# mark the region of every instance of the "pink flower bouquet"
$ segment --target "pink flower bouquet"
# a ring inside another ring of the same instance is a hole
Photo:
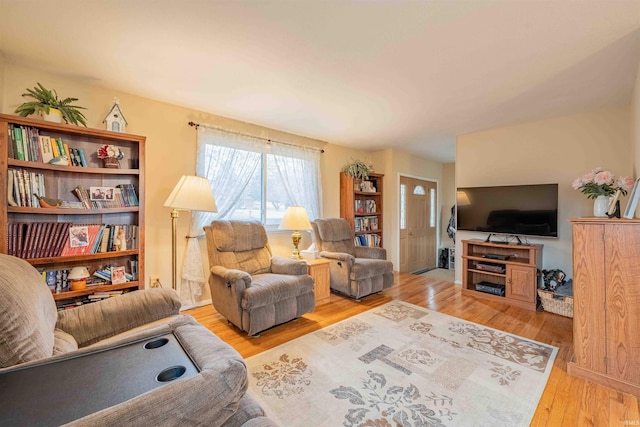
[[[97,151],[98,158],[102,159],[109,158],[116,158],[119,160],[123,159],[124,155],[121,149],[113,145],[108,145],[104,144],[106,145],[101,146]]]
[[[611,172],[599,167],[576,179],[572,184],[574,189],[579,190],[589,198],[594,199],[600,196],[613,196],[619,189],[624,196],[630,190],[634,183],[631,178],[621,176],[616,180],[614,176]]]

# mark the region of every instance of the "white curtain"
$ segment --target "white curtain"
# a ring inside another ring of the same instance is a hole
[[[293,205],[304,206],[309,216],[310,221],[320,217],[320,200],[319,195],[321,194],[320,181],[320,152],[316,149],[271,142],[271,153],[274,160],[283,185]]]
[[[242,202],[245,189],[260,167],[262,160],[262,154],[271,153],[288,196],[295,205],[305,206],[311,220],[319,217],[321,211],[320,200],[320,150],[266,141],[261,138],[200,126],[197,131],[197,148],[196,175],[208,178],[216,201],[218,213],[200,212],[192,212],[190,231],[182,269],[180,295],[184,304],[195,304],[199,299],[206,281],[200,248],[197,238],[203,235],[203,227],[215,219],[229,219],[237,205]]]

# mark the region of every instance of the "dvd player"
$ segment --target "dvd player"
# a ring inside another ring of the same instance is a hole
[[[483,258],[499,260],[505,261],[509,259],[509,255],[495,254],[488,253],[482,255]]]
[[[505,297],[505,286],[503,285],[483,281],[475,284],[475,290],[478,291],[495,295]]]

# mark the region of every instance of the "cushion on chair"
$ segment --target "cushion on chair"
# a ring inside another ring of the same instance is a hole
[[[363,279],[377,276],[381,276],[386,273],[392,273],[393,269],[393,265],[391,261],[375,259],[357,258],[351,269],[351,275],[350,279],[357,281]]]
[[[35,268],[24,260],[8,255],[0,254],[0,268],[3,272],[0,276],[0,368],[52,356],[54,347],[54,330],[57,318],[57,309],[51,292],[44,282],[42,277]]]
[[[213,221],[209,227],[205,227],[205,231],[209,231],[212,238],[212,244],[209,244],[209,251],[216,251],[210,255],[216,258],[217,262],[211,265],[222,265],[228,268],[245,271],[250,274],[270,273],[271,253],[266,232],[263,226],[259,223],[247,221]]]
[[[327,218],[323,219],[317,219],[314,221],[320,240],[321,251],[345,253],[355,256],[355,246],[353,242],[353,234],[347,221],[341,218]]]
[[[243,309],[248,310],[253,308],[267,305],[308,293],[313,293],[314,282],[310,276],[306,275],[294,276],[290,275],[268,274],[259,274],[252,277],[252,285],[243,292],[241,305]]]

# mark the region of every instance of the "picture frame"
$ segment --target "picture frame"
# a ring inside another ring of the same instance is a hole
[[[115,187],[91,187],[89,192],[90,196],[90,200],[114,200],[115,191],[116,191]]]
[[[125,273],[125,268],[124,266],[120,266],[118,267],[112,267],[111,270],[111,283],[114,284],[122,284],[127,282],[127,281]]]
[[[628,202],[626,206],[625,211],[623,217],[627,219],[633,219],[638,205],[638,200],[640,197],[640,177],[635,182],[630,194]]]
[[[69,228],[70,247],[72,248],[85,247],[89,246],[89,235],[88,226],[73,226]]]

